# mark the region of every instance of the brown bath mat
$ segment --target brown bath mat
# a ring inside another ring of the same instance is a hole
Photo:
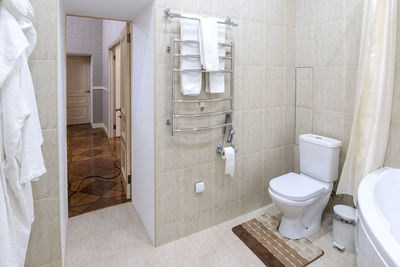
[[[296,240],[287,239],[280,234],[277,229],[279,224],[279,220],[271,215],[265,214],[258,217],[234,227],[232,230],[242,241],[266,266],[276,267],[281,266],[291,266],[295,267],[302,266],[306,266],[320,257],[325,253],[322,250],[307,239],[304,238]]]

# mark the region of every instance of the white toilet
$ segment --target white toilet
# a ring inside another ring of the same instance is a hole
[[[311,235],[319,230],[320,226],[322,213],[328,202],[332,191],[333,183],[338,177],[339,157],[340,153],[341,141],[329,138],[311,134],[304,134],[299,137],[299,147],[300,169],[301,174],[289,173],[272,179],[269,184],[269,193],[275,205],[282,213],[282,219],[278,230],[284,236],[288,238],[295,239],[303,238]]]

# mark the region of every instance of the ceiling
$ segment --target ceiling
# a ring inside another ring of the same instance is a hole
[[[84,0],[86,1],[78,0],[62,0],[64,6],[65,14],[76,15],[89,16],[102,18],[113,19],[132,20],[135,16],[143,7],[152,2],[152,0]]]

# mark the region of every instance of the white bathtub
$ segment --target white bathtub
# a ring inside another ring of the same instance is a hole
[[[389,168],[385,167],[374,172],[366,176],[362,181],[359,187],[358,194],[358,204],[359,220],[357,224],[356,240],[357,256],[358,266],[400,266],[400,169]]]

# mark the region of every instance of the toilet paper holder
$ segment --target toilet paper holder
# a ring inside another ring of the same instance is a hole
[[[222,156],[226,155],[225,154],[223,150],[223,147],[220,143],[217,147],[217,153],[221,155]],[[234,150],[236,154],[238,151],[237,147],[236,149],[234,143],[231,143],[231,146]]]
[[[230,127],[227,140],[226,141],[226,142],[231,145],[231,146],[237,154],[238,150],[235,146],[233,142],[233,137],[235,134],[236,133],[233,127],[231,125]],[[223,148],[224,146],[224,142],[227,130],[227,126],[224,126],[223,129],[223,133],[222,140],[221,144],[219,144],[218,143],[216,152],[222,156],[224,156],[224,152]],[[229,123],[231,121],[231,117],[232,118],[230,113],[229,113],[225,115],[225,124]]]

